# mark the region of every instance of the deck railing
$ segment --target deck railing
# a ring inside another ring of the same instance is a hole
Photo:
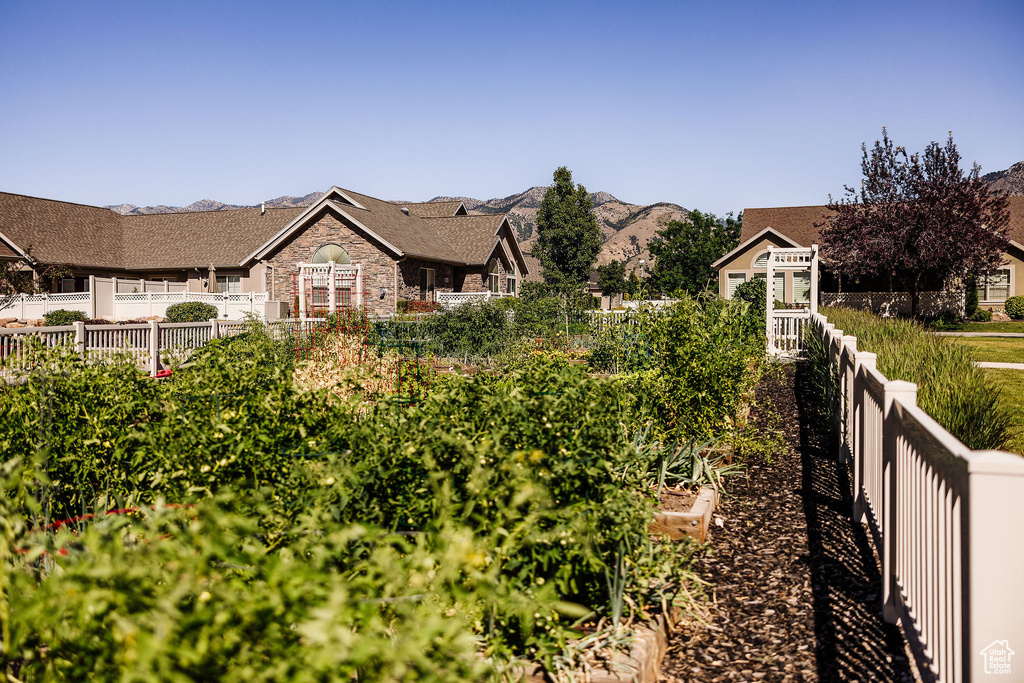
[[[900,623],[926,680],[965,682],[981,680],[996,668],[1006,674],[1005,681],[1024,670],[1024,662],[995,661],[995,649],[1024,648],[1024,586],[1018,577],[1024,564],[1024,457],[1003,452],[970,450],[916,405],[916,384],[889,380],[876,369],[876,354],[857,350],[855,337],[845,335],[819,314],[812,315],[811,332],[823,338],[838,382],[833,408],[842,452],[849,458],[854,477],[854,519],[867,522],[879,552],[882,581],[882,613],[888,621]]]

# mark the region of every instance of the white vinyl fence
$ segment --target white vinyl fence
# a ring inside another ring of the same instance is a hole
[[[90,291],[60,294],[20,295],[8,306],[0,311],[0,317],[13,317],[24,320],[41,319],[49,312],[63,309],[81,312],[90,318],[107,317],[131,319],[165,315],[168,305],[189,301],[198,301],[208,303],[216,307],[221,318],[238,319],[247,313],[263,318],[268,294],[255,292],[235,294],[186,291],[187,283],[90,277]]]
[[[199,323],[162,323],[91,325],[79,322],[66,326],[8,329],[0,328],[0,368],[8,376],[31,367],[31,344],[33,339],[49,349],[68,344],[79,353],[91,358],[102,358],[124,353],[132,354],[138,365],[154,375],[173,360],[185,360],[193,349],[201,347],[211,339],[233,336],[244,330],[245,323],[238,321],[221,321],[215,320]],[[282,328],[276,330],[279,335],[288,331]]]
[[[854,518],[868,523],[880,555],[883,585],[882,606],[886,620],[900,623],[927,679],[958,682],[987,680],[997,650],[1009,648],[1021,653],[1018,660],[1001,662],[1008,665],[1001,680],[1024,680],[1024,582],[1020,579],[1024,561],[1024,457],[996,451],[972,451],[916,406],[917,385],[902,381],[891,381],[876,370],[876,354],[857,350],[857,338],[844,335],[818,313],[811,317],[811,333],[824,339],[839,385],[834,407],[842,452],[850,459],[854,477]]]

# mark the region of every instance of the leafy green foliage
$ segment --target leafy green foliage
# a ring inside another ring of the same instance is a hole
[[[44,324],[47,326],[64,326],[73,324],[75,322],[84,322],[89,319],[82,311],[59,309],[44,314]]]
[[[965,317],[970,318],[978,310],[979,300],[976,278],[969,278],[966,283],[965,298]]]
[[[151,680],[484,680],[521,656],[542,662],[548,671],[572,665],[578,618],[622,618],[629,605],[643,611],[675,601],[685,603],[694,587],[685,550],[649,538],[652,503],[647,486],[656,451],[638,449],[633,432],[652,395],[656,417],[695,429],[719,429],[737,390],[709,385],[732,380],[735,358],[761,348],[723,330],[743,305],[688,300],[665,315],[647,311],[608,338],[637,352],[628,363],[642,374],[598,382],[570,362],[557,326],[566,323],[559,299],[537,297],[527,301],[503,300],[480,310],[430,316],[439,342],[494,347],[502,334],[522,345],[502,376],[450,377],[414,405],[381,401],[360,408],[318,391],[300,391],[293,382],[291,348],[275,342],[254,322],[244,334],[209,344],[167,381],[148,379],[127,356],[112,363],[88,363],[62,349],[38,352],[36,369],[25,383],[0,391],[0,447],[6,458],[0,477],[0,616],[3,628],[0,666],[19,679],[80,678]],[[530,349],[527,334],[546,329],[551,341]],[[702,476],[703,462],[690,460],[690,477]],[[104,515],[112,507],[135,509],[128,515]],[[698,406],[699,393],[714,406]]]
[[[981,322],[987,322],[992,320],[993,315],[992,311],[985,309],[978,308],[970,318],[972,321]]]
[[[176,323],[191,322],[202,322],[219,317],[219,310],[214,306],[204,302],[190,301],[173,304],[167,307],[165,315],[168,322]]]
[[[1024,296],[1011,296],[1005,302],[1005,310],[1007,315],[1014,320],[1024,319]]]
[[[627,284],[625,278],[625,267],[622,261],[612,261],[611,263],[598,267],[598,286],[605,295],[610,296],[626,291]]]
[[[745,303],[711,298],[700,300],[684,297],[681,301],[670,306],[664,313],[653,316],[646,334],[655,366],[624,380],[630,383],[633,394],[642,398],[637,412],[649,411],[665,431],[678,431],[685,438],[709,438],[725,430],[731,417],[736,414],[743,394],[748,390],[752,375],[749,367],[765,354],[761,339],[751,333],[745,322],[748,307]]]
[[[738,245],[742,226],[742,211],[735,220],[730,212],[724,219],[711,214],[693,210],[684,221],[670,221],[648,244],[648,249],[654,258],[651,279],[655,287],[663,293],[687,292],[692,295],[708,290],[716,279],[717,273],[711,264]]]
[[[538,238],[533,248],[533,255],[540,260],[546,282],[566,291],[582,287],[589,277],[601,245],[601,232],[593,213],[592,199],[584,186],[573,184],[571,172],[565,166],[557,168],[553,175],[554,184],[546,191],[538,210],[536,227]]]
[[[736,289],[734,295],[735,299],[750,304],[744,319],[744,323],[749,333],[754,334],[763,339],[766,333],[767,280],[763,278],[754,278],[740,284]]]

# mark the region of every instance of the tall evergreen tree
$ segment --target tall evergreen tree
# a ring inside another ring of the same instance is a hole
[[[539,207],[536,224],[538,238],[533,247],[532,255],[540,260],[546,282],[566,292],[582,288],[588,280],[601,246],[601,233],[594,215],[592,199],[584,186],[573,184],[571,172],[565,166],[557,168],[553,175],[554,184],[547,189]]]

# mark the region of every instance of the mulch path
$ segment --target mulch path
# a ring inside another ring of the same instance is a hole
[[[713,525],[709,546],[698,554],[696,570],[709,583],[710,613],[707,625],[687,621],[671,637],[660,680],[665,683],[724,681],[915,681],[899,627],[885,623],[880,616],[880,581],[875,552],[866,528],[851,520],[851,484],[847,468],[836,461],[835,444],[827,429],[817,425],[807,409],[816,400],[807,391],[802,362],[786,365],[784,378],[768,378],[758,389],[758,404],[751,414],[759,429],[771,424],[768,411],[775,409],[786,446],[768,462],[748,463],[748,475],[727,481],[727,494],[716,512],[724,526]]]

